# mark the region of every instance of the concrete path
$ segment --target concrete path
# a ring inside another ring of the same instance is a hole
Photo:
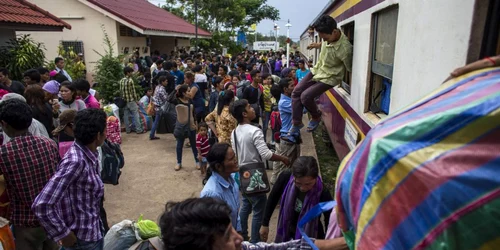
[[[105,185],[105,206],[108,216],[108,221],[111,226],[125,219],[136,220],[143,213],[145,219],[156,221],[163,211],[167,201],[180,201],[192,197],[198,197],[203,187],[201,174],[195,167],[195,162],[190,148],[183,148],[183,168],[179,171],[173,171],[176,163],[176,155],[175,151],[176,141],[172,134],[157,135],[162,139],[153,141],[149,141],[149,134],[136,135],[122,133],[122,148],[125,158],[125,165],[120,180],[120,184],[116,186]],[[303,131],[302,155],[316,156],[312,134]],[[271,222],[269,239],[274,239],[279,210],[275,210]],[[267,174],[271,176],[271,170]]]

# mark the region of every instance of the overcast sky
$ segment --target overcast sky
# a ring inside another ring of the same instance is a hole
[[[280,10],[280,21],[277,22],[280,28],[280,34],[286,35],[286,23],[289,18],[292,25],[290,29],[290,37],[294,40],[299,40],[302,33],[306,28],[330,0],[267,0],[267,4]],[[270,20],[263,20],[257,27],[257,32],[265,34],[269,34],[272,29],[273,31],[274,22]],[[158,5],[158,3],[164,3],[164,0],[149,0],[152,4]]]
[[[286,35],[286,23],[289,18],[292,25],[290,29],[290,37],[294,40],[299,40],[302,33],[306,28],[325,6],[330,0],[268,0],[267,4],[280,10],[280,19],[282,20],[277,23],[280,28],[280,34]],[[274,22],[270,20],[265,20],[257,25],[257,31],[264,34],[269,34],[273,28]]]

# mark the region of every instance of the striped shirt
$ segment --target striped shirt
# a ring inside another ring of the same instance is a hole
[[[209,143],[208,136],[203,136],[199,134],[197,134],[196,141],[196,147],[200,149],[201,153],[200,153],[202,157],[206,157],[207,156],[210,149],[210,145]]]
[[[90,151],[87,147],[75,142],[71,147],[59,164],[57,171],[34,201],[32,209],[49,236],[56,242],[67,236],[72,231],[80,241],[97,241],[103,239],[103,226],[100,217],[100,203],[104,193],[104,186],[100,177],[98,159],[98,153]]]
[[[245,250],[299,250],[307,250],[314,249],[303,239],[299,239],[301,240],[294,240],[286,242],[280,243],[268,243],[262,242],[254,244],[247,242],[242,242],[242,249]],[[313,239],[310,240],[314,243],[316,241]]]

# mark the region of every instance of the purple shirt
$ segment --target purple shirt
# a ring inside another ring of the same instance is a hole
[[[85,100],[84,98],[84,101],[87,109],[88,108],[93,108],[100,109],[100,104],[97,100],[93,95],[89,94]]]
[[[98,153],[90,151],[86,146],[83,146],[75,142],[61,161],[55,174],[49,181],[35,200],[33,204],[32,209],[47,232],[50,237],[56,242],[67,236],[72,231],[78,239],[84,241],[97,241],[103,238],[103,227],[100,217],[100,203],[104,193],[104,186],[98,170]]]

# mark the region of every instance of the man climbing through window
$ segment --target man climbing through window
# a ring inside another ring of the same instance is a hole
[[[312,68],[310,73],[306,75],[293,91],[292,96],[292,105],[293,125],[289,133],[290,138],[299,134],[301,128],[304,126],[302,120],[304,107],[310,112],[312,118],[307,127],[308,132],[314,131],[319,125],[321,118],[321,114],[315,102],[315,98],[319,96],[331,88],[340,84],[344,76],[346,70],[351,71],[352,65],[352,46],[348,39],[337,26],[336,20],[329,16],[325,15],[319,18],[313,26],[320,36],[324,41],[321,43],[314,43],[308,46],[308,49],[317,48],[321,48],[319,59],[315,66]]]

